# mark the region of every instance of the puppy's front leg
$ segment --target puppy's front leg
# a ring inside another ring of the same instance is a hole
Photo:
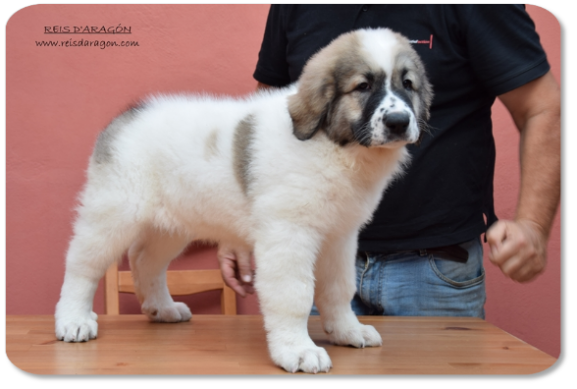
[[[357,233],[344,237],[335,237],[327,239],[318,260],[315,273],[317,280],[315,295],[315,301],[320,314],[323,327],[332,343],[345,346],[349,345],[360,348],[368,346],[382,346],[382,338],[373,326],[360,324],[350,305],[356,289],[356,282],[355,260],[357,248]]]
[[[302,371],[311,373],[328,372],[331,367],[330,358],[324,349],[316,346],[308,334],[307,323],[314,297],[314,265],[319,245],[319,238],[312,232],[294,225],[284,224],[277,224],[266,229],[257,240],[255,247],[256,273],[255,284],[264,318],[270,355],[275,363],[290,372]]]

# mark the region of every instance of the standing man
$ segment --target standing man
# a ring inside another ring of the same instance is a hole
[[[560,197],[560,93],[530,17],[521,5],[408,5],[272,5],[270,11],[254,77],[261,87],[282,87],[296,81],[308,59],[342,33],[361,28],[387,27],[408,37],[423,61],[435,93],[429,124],[431,134],[425,134],[419,146],[409,145],[412,161],[404,176],[396,180],[387,191],[371,222],[360,234],[357,261],[357,293],[352,303],[353,309],[357,315],[382,314],[386,315],[467,316],[484,317],[485,287],[481,238],[484,233],[490,247],[489,259],[508,277],[519,282],[531,281],[546,268],[546,245]],[[496,98],[500,99],[510,112],[520,133],[521,190],[514,220],[497,220],[493,205],[493,180],[495,160],[495,147],[492,133],[491,108]],[[252,291],[249,256],[221,247],[219,258],[225,281],[240,294]]]

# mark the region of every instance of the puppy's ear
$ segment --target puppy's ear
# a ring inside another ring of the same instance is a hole
[[[331,108],[331,104],[334,100],[337,93],[337,78],[347,73],[350,58],[356,57],[352,54],[359,45],[358,38],[354,31],[340,36],[312,57],[305,66],[298,82],[298,92],[289,98],[288,107],[293,124],[293,132],[299,140],[308,140],[320,129],[324,127]]]
[[[325,67],[315,66],[317,61],[312,61],[306,66],[300,79],[299,78],[298,92],[289,98],[288,103],[289,113],[293,123],[293,134],[300,140],[305,140],[309,139],[322,127],[327,115],[329,109],[329,105],[333,98],[335,93],[335,88],[334,81],[330,75],[326,74],[318,74],[326,72],[327,69],[317,69]]]

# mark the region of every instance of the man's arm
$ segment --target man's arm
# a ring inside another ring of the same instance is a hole
[[[217,256],[219,262],[220,268],[224,282],[237,293],[245,298],[247,293],[254,294],[253,280],[254,282],[254,273],[252,263],[254,260],[251,252],[239,248],[231,247],[224,245],[220,245],[218,249]]]
[[[518,282],[525,282],[533,279],[544,270],[546,263],[547,242],[560,198],[560,93],[559,86],[550,71],[543,76],[499,97],[511,114],[515,123],[521,134],[520,145],[521,179],[520,190],[515,219],[511,221],[499,221],[492,226],[487,233],[487,240],[491,248],[489,259],[501,269],[505,275]]]
[[[257,82],[257,86],[256,90],[258,91],[261,90],[265,90],[269,89],[274,88],[273,86],[259,82]]]

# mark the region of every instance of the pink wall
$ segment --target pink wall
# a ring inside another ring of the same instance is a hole
[[[149,93],[180,91],[206,91],[219,94],[244,95],[256,87],[252,76],[268,11],[268,5],[149,5],[143,6],[111,5],[36,5],[21,10],[10,18],[7,28],[7,314],[52,314],[63,278],[64,256],[70,234],[76,195],[84,181],[84,170],[98,132],[115,116],[132,102]],[[487,260],[488,286],[487,320],[557,357],[560,349],[560,226],[557,218],[549,249],[549,266],[546,273],[534,282],[522,286],[506,279]],[[495,106],[495,134],[498,144],[496,187],[496,204],[499,217],[505,218],[513,216],[518,186],[517,132],[501,106]],[[44,35],[44,26],[87,26],[131,26],[131,35],[107,35],[98,39],[117,41],[127,40],[138,41],[139,47],[39,47],[33,42],[43,40],[93,39],[94,35]],[[536,7],[528,7],[537,24],[556,76],[560,76],[560,34],[558,22],[548,12]],[[217,268],[215,249],[207,247],[193,247],[171,268]],[[219,293],[208,293],[183,299],[191,305],[193,313],[219,313]],[[256,297],[238,298],[238,311],[244,314],[259,313]],[[125,313],[139,313],[139,307],[133,295],[122,296],[121,311]],[[103,302],[101,288],[95,300],[95,311],[102,312]]]
[[[548,266],[545,273],[532,282],[525,284],[519,284],[506,279],[497,267],[493,267],[486,256],[485,261],[487,276],[487,291],[486,320],[556,357],[560,354],[561,314],[561,260],[560,237],[560,216],[558,212],[548,247]],[[497,147],[497,154],[495,183],[495,204],[498,217],[502,219],[514,218],[519,182],[519,161],[518,146],[519,136],[509,115],[501,103],[497,102],[493,108],[494,131]],[[560,58],[560,25],[552,14],[542,8],[534,6],[527,6],[528,11],[534,20],[543,45],[547,53],[553,74],[559,82],[561,77]]]

